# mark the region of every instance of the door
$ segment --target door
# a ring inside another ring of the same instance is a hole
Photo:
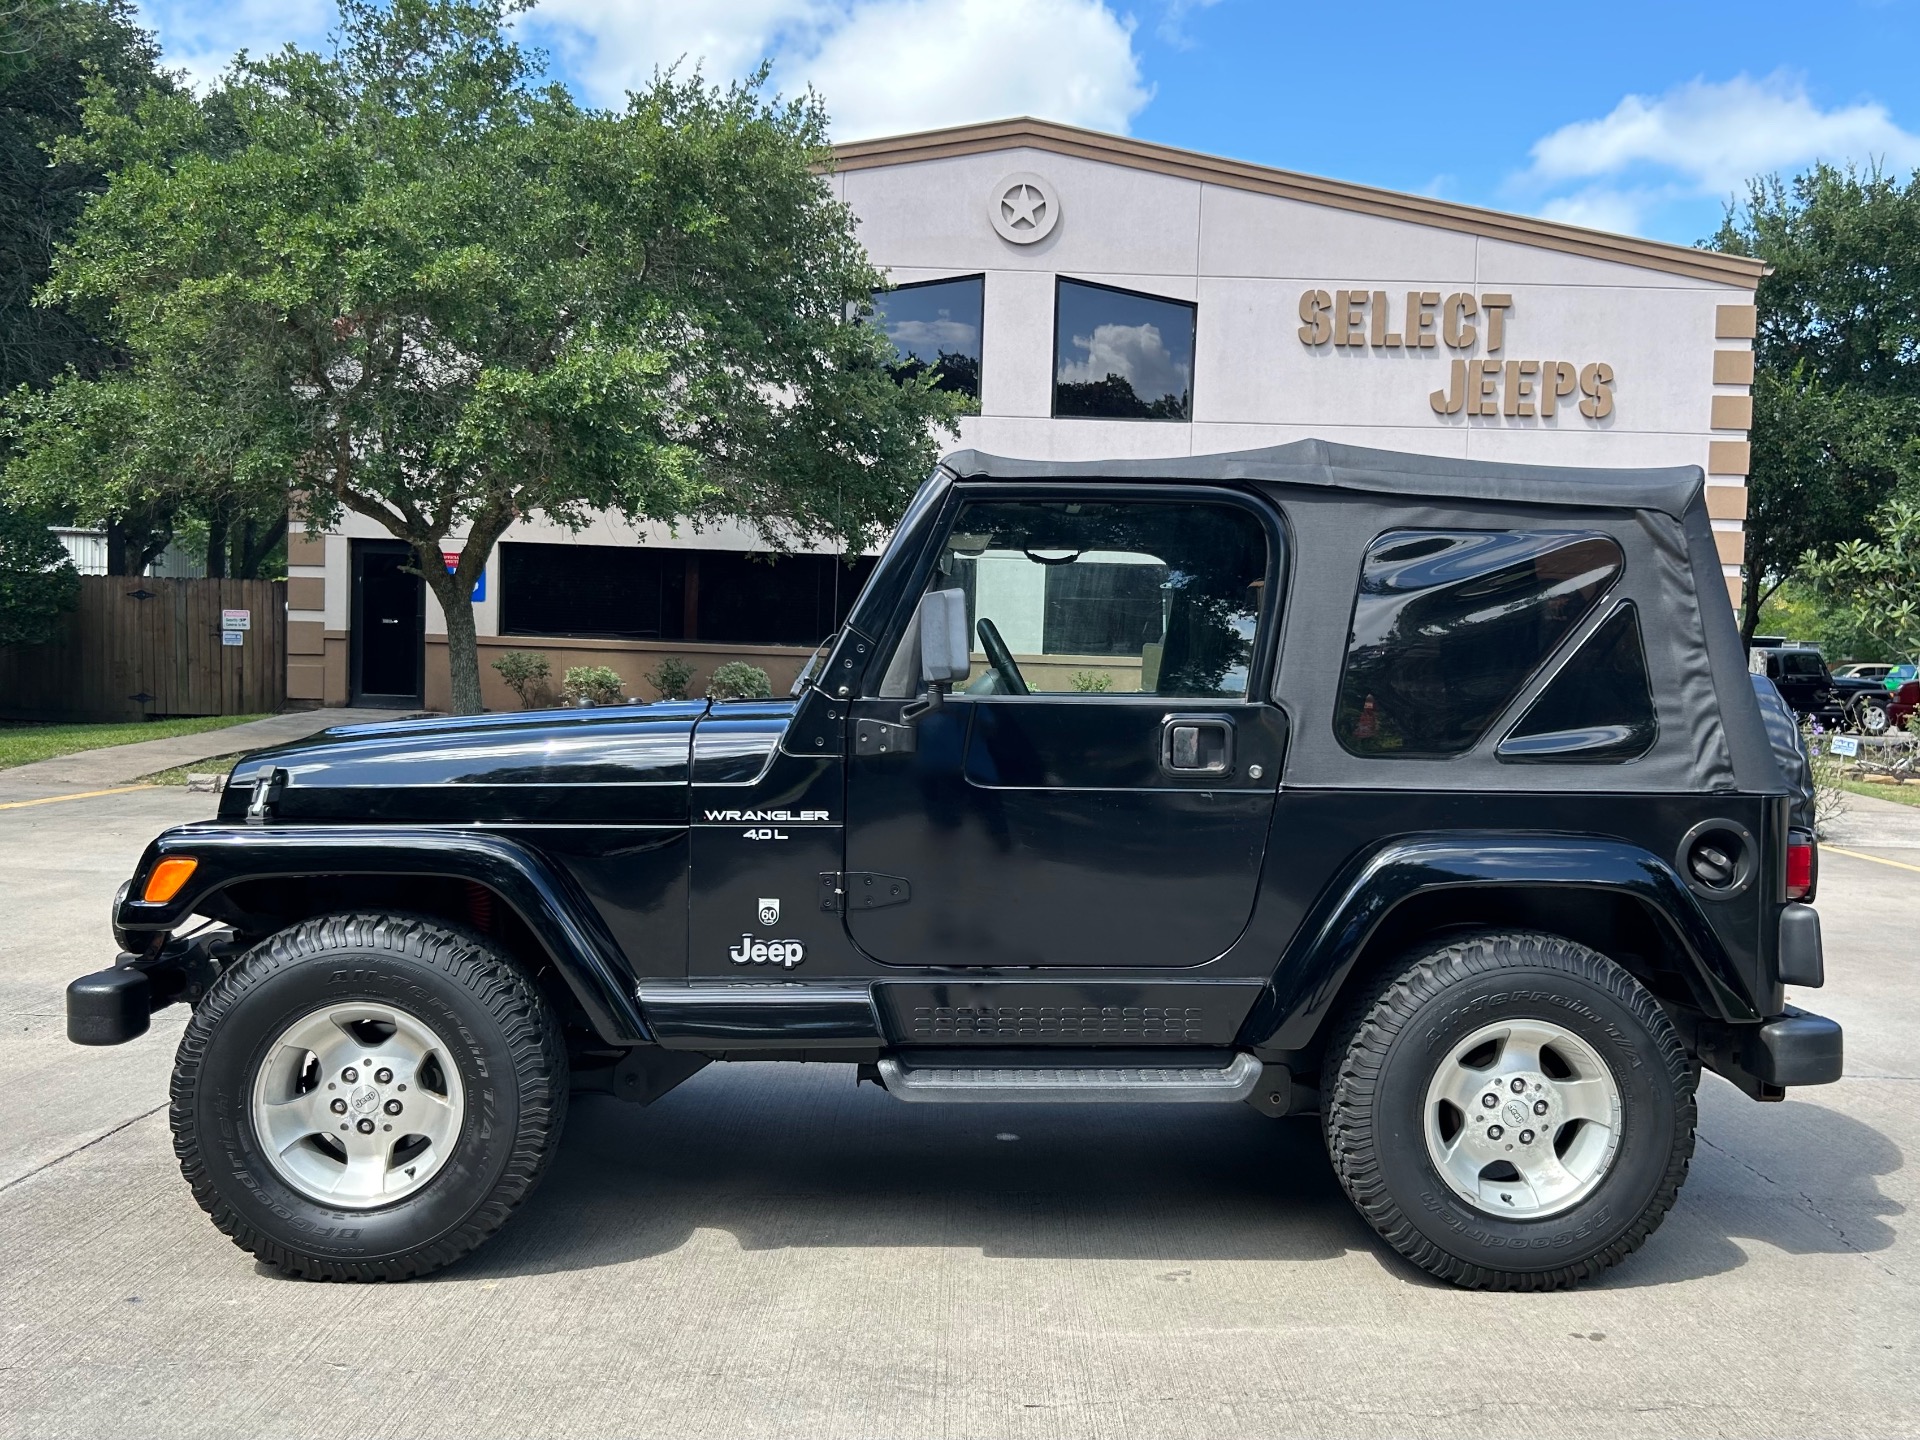
[[[916,718],[917,637],[905,635],[875,694],[854,704],[855,720],[914,725],[912,750],[874,754],[856,738],[849,760],[846,818],[847,926],[856,946],[877,961],[898,966],[1105,967],[1192,966],[1214,959],[1234,944],[1252,910],[1286,739],[1285,715],[1267,701],[1265,644],[1277,595],[1282,534],[1266,511],[1221,491],[1212,497],[964,500],[938,548],[927,589],[961,589],[973,648],[969,678],[944,703]]]
[[[354,704],[407,706],[420,704],[423,698],[424,584],[414,567],[417,563],[411,547],[399,541],[355,540],[352,545],[352,691]]]

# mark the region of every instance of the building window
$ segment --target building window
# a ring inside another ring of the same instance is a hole
[[[892,370],[897,379],[915,379],[932,370],[938,388],[979,400],[984,277],[970,277],[908,284],[872,295],[872,324],[886,332],[901,357]]]
[[[1197,307],[1192,304],[1061,278],[1056,283],[1056,321],[1053,416],[1188,421],[1192,418],[1192,386]]]
[[[877,561],[872,557],[855,557],[851,563],[832,555],[779,556],[685,549],[512,542],[500,546],[501,634],[514,635],[770,645],[812,646],[840,627]]]
[[[1433,758],[1460,754],[1472,748],[1533,675],[1589,614],[1620,574],[1624,556],[1613,538],[1589,532],[1400,530],[1386,533],[1372,542],[1363,560],[1334,727],[1340,744],[1355,755]]]

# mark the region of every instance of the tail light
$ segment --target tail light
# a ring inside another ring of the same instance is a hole
[[[1815,841],[1804,832],[1795,831],[1790,838],[1786,856],[1785,896],[1788,900],[1801,901],[1810,899],[1813,893],[1815,877]]]

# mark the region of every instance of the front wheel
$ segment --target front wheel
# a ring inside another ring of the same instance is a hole
[[[464,1256],[497,1230],[533,1188],[552,1153],[563,1125],[568,1085],[565,1045],[542,995],[512,964],[475,937],[411,917],[344,915],[311,920],[279,933],[248,952],[209,989],[182,1038],[173,1077],[170,1115],[178,1159],[199,1203],[237,1245],[286,1273],[312,1279],[383,1280],[426,1274]]]
[[[1877,697],[1868,696],[1858,701],[1854,707],[1853,718],[1855,725],[1864,733],[1871,736],[1885,735],[1891,727],[1891,717],[1887,702]]]
[[[1694,1146],[1696,1072],[1659,1002],[1626,971],[1590,949],[1544,933],[1479,934],[1435,949],[1376,987],[1352,1010],[1328,1057],[1325,1130],[1333,1165],[1355,1206],[1398,1252],[1440,1278],[1469,1288],[1553,1290],[1590,1278],[1639,1247],[1674,1203]]]

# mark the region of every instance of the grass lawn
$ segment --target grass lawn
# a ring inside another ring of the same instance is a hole
[[[1911,805],[1920,806],[1920,783],[1886,784],[1872,784],[1849,779],[1844,779],[1837,782],[1839,788],[1849,793]]]
[[[206,732],[265,717],[261,715],[186,718],[112,724],[36,725],[0,725],[0,769],[85,751],[143,741],[164,739]]]
[[[167,786],[186,786],[190,774],[216,774],[224,776],[238,760],[253,752],[242,751],[210,757],[141,777],[142,783]]]

